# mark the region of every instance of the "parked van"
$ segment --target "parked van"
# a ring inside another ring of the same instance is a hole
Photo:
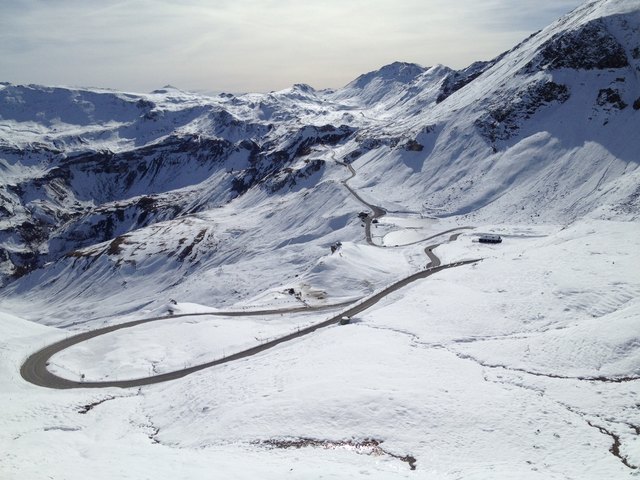
[[[490,234],[480,235],[479,242],[482,243],[488,243],[497,244],[502,242],[502,238],[498,235]]]

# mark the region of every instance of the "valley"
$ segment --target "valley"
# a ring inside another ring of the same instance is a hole
[[[364,74],[343,87],[318,90],[302,83],[274,92],[201,94],[168,86],[146,93],[63,86],[0,84],[0,424],[0,475],[3,479],[172,478],[590,479],[636,478],[640,471],[640,222],[640,11],[635,0],[599,0],[586,3],[497,57],[461,69],[396,62]],[[484,235],[499,235],[502,243],[480,243]]]

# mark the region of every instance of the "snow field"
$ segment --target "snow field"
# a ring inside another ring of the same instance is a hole
[[[373,438],[384,440],[384,448],[397,454],[411,454],[417,458],[420,475],[426,478],[452,478],[464,471],[476,472],[480,478],[507,472],[516,473],[523,478],[543,478],[551,472],[570,474],[577,471],[590,471],[596,474],[611,471],[623,471],[623,467],[617,467],[615,458],[596,453],[600,447],[606,452],[607,441],[587,425],[579,422],[563,408],[527,389],[520,389],[485,380],[483,368],[469,361],[462,360],[443,349],[434,349],[415,344],[409,335],[368,326],[366,318],[360,323],[327,329],[246,362],[238,362],[216,371],[203,372],[175,383],[154,387],[163,392],[144,406],[160,429],[159,441],[191,448],[222,442],[246,443],[256,439],[302,437],[331,440]],[[176,407],[168,409],[164,399],[174,399]],[[565,447],[572,444],[572,458],[567,459]],[[185,428],[193,433],[187,439],[182,432]],[[582,447],[585,438],[594,444]]]
[[[54,355],[51,359],[50,371],[65,378],[80,380],[83,374],[86,381],[121,380],[139,378],[169,372],[212,361],[295,331],[318,321],[319,315],[329,316],[329,313],[302,314],[284,313],[259,317],[234,317],[200,316],[165,319],[118,331],[91,339]]]
[[[274,478],[292,468],[302,479],[321,471],[338,478],[345,473],[376,478],[405,478],[412,473],[406,463],[388,456],[367,456],[345,449],[270,450],[254,443],[270,439],[307,438],[331,441],[377,439],[388,453],[415,456],[421,478],[496,478],[513,475],[532,478],[626,478],[630,470],[608,451],[614,440],[586,421],[619,435],[622,454],[633,464],[639,463],[632,425],[640,425],[640,418],[633,407],[637,382],[614,384],[543,376],[634,375],[640,359],[634,341],[637,299],[621,292],[637,292],[638,282],[632,260],[637,249],[637,226],[632,223],[585,220],[567,228],[489,225],[462,234],[457,241],[440,246],[436,252],[445,262],[483,256],[483,262],[446,271],[406,287],[355,318],[351,325],[331,327],[241,361],[196,373],[179,380],[142,389],[57,392],[33,387],[16,379],[16,366],[33,348],[33,336],[17,342],[27,322],[14,318],[3,323],[3,356],[4,399],[11,404],[2,419],[5,443],[11,439],[13,455],[0,462],[0,472],[32,474],[30,478],[45,478],[42,473],[64,475],[51,451],[78,451],[66,478],[79,478],[90,464],[103,466],[105,474],[137,479],[143,472],[162,478],[171,472],[201,476],[211,467],[244,479],[269,470],[263,478]],[[199,361],[204,352],[242,342],[258,328],[279,328],[323,313],[265,319],[185,318],[147,325],[92,340],[103,346],[79,345],[59,355],[76,368],[81,365],[93,375],[145,373],[145,362],[158,359],[157,369],[171,369],[186,361]],[[412,248],[384,249],[346,243],[344,247],[346,272],[359,262],[390,268]],[[500,232],[505,241],[496,247],[473,242],[482,231]],[[592,291],[612,294],[602,305],[591,306]],[[199,305],[177,304],[176,313],[207,311]],[[109,462],[119,450],[136,465]],[[78,408],[114,396],[82,416]],[[317,275],[339,276],[343,267],[316,271]],[[37,460],[24,463],[26,453]],[[112,445],[108,455],[100,445]]]

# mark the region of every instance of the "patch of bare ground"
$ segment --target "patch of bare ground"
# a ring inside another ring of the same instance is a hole
[[[254,443],[268,448],[289,449],[293,448],[297,449],[304,448],[320,448],[329,450],[342,449],[348,450],[360,454],[379,456],[386,456],[397,459],[408,464],[411,470],[416,470],[417,459],[409,454],[404,456],[392,453],[381,447],[382,440],[368,438],[360,440],[351,439],[345,440],[325,440],[301,437],[296,438],[289,438],[271,439],[253,442]]]
[[[95,402],[94,402],[81,406],[79,410],[78,409],[78,413],[82,414],[86,414],[94,408],[99,405],[105,402],[115,399],[117,397],[111,396],[110,396]]]
[[[107,250],[107,254],[110,255],[117,255],[121,253],[122,251],[122,245],[126,243],[126,241],[125,241],[127,237],[126,235],[122,235],[117,237],[111,241]]]
[[[627,467],[636,471],[639,467],[630,463],[626,456],[623,455],[620,450],[621,444],[620,437],[615,433],[606,429],[607,428],[595,424],[591,421],[587,420],[588,425],[599,430],[603,434],[608,436],[612,438],[613,443],[609,450],[612,455],[616,457]],[[637,427],[632,427],[637,431],[638,431]]]

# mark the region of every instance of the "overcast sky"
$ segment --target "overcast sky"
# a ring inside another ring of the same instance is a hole
[[[583,0],[211,0],[0,0],[0,81],[54,85],[95,86],[143,92],[169,84],[192,90],[241,92],[278,90],[296,83],[307,83],[317,88],[342,86],[357,76],[397,60],[418,63],[424,66],[440,63],[459,69],[476,60],[490,59],[579,5]]]

